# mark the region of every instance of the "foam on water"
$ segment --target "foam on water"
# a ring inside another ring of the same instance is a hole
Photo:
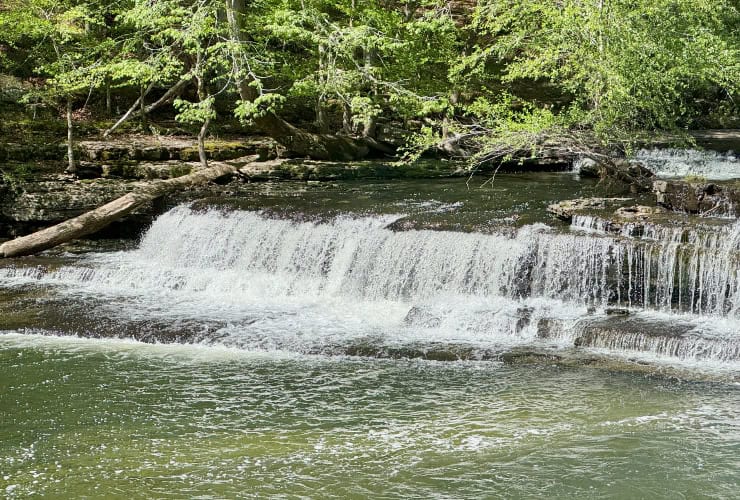
[[[391,231],[385,227],[397,217],[341,217],[322,223],[273,219],[254,212],[202,210],[179,206],[158,218],[135,251],[89,255],[74,265],[58,267],[0,267],[0,286],[54,285],[71,299],[98,299],[97,314],[120,321],[194,321],[220,323],[195,341],[250,350],[319,353],[366,341],[376,345],[441,344],[508,347],[541,341],[571,343],[581,334],[576,326],[583,318],[613,306],[666,313],[670,317],[654,321],[670,323],[677,312],[699,319],[718,318],[738,326],[740,303],[740,231],[736,225],[709,237],[645,232],[640,238],[556,232],[541,224],[525,226],[515,234],[487,234],[434,231]],[[706,332],[672,338],[654,336],[647,340],[625,334],[610,341],[594,337],[593,346],[620,351],[647,351],[681,360],[712,360],[731,363],[740,358],[740,338],[710,327]],[[723,342],[711,338],[718,331]]]
[[[642,149],[635,156],[635,160],[642,162],[659,177],[674,177],[697,176],[712,180],[724,180],[736,178],[740,178],[740,162],[736,153],[732,152],[723,153],[711,151],[701,151],[689,149]]]

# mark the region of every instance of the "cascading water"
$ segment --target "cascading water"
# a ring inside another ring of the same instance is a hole
[[[642,162],[659,177],[679,177],[694,176],[701,177],[711,180],[723,180],[740,178],[740,162],[737,155],[732,151],[723,153],[712,151],[701,151],[689,149],[642,149],[635,156],[635,160]]]
[[[740,314],[740,225],[704,233],[679,230],[644,230],[638,237],[623,228],[623,234],[583,234],[578,228],[602,231],[595,219],[575,218],[573,231],[562,234],[542,224],[527,225],[513,234],[487,234],[444,231],[392,231],[386,227],[398,217],[340,217],[324,222],[296,222],[243,211],[196,210],[181,205],[158,218],[134,251],[92,255],[76,265],[53,268],[21,267],[0,268],[2,286],[57,285],[71,296],[93,297],[100,303],[97,315],[108,315],[119,321],[198,322],[212,325],[193,337],[197,341],[264,349],[286,349],[307,352],[368,352],[356,349],[357,344],[510,346],[524,344],[575,345],[663,356],[678,360],[705,360],[735,363],[740,360],[740,337],[736,328]],[[603,313],[607,308],[629,307],[637,324],[623,325]],[[678,322],[683,326],[673,331],[662,327]]]

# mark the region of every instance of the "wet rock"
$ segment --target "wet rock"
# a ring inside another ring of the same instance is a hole
[[[441,323],[441,318],[437,317],[428,310],[418,306],[414,306],[409,311],[403,320],[404,324],[411,326],[418,326],[428,328],[433,328],[438,327]]]
[[[586,177],[600,177],[600,168],[598,162],[597,162],[591,158],[581,158],[576,162],[575,166],[581,176]]]
[[[545,352],[541,352],[533,350],[512,350],[512,351],[504,353],[500,356],[501,361],[507,364],[511,364],[515,365],[522,364],[540,364],[545,363],[549,364],[554,363],[558,363],[562,361],[562,356],[553,353]]]
[[[676,211],[706,215],[722,216],[735,215],[740,204],[740,187],[734,184],[724,184],[677,180],[658,180],[653,183],[653,189],[656,195],[657,203],[666,208]]]
[[[625,219],[630,219],[635,220],[639,219],[646,220],[658,215],[666,213],[666,210],[660,207],[656,207],[641,205],[633,205],[635,206],[621,207],[615,211],[615,216]]]
[[[75,181],[71,178],[58,178],[24,184],[20,190],[13,193],[9,196],[0,198],[0,228],[1,234],[14,237],[29,233],[35,230],[61,222],[89,211],[117,198],[139,187],[142,183],[101,179]],[[122,221],[119,228],[127,234],[120,234],[124,238],[131,234],[137,234],[142,225],[149,223],[157,211],[154,205],[149,204],[134,212],[127,220],[131,227],[127,229]],[[141,216],[146,216],[137,223],[135,222]]]
[[[532,319],[532,315],[534,312],[534,308],[530,307],[522,307],[517,309],[517,321],[515,327],[516,333],[519,333],[531,324]]]
[[[582,198],[571,200],[564,200],[546,207],[548,212],[563,220],[570,221],[577,212],[592,210],[603,210],[610,206],[632,200],[630,198]]]
[[[606,308],[605,311],[606,314],[612,316],[612,315],[621,316],[626,316],[630,314],[629,310],[628,309],[620,308]]]
[[[679,359],[713,359],[717,361],[740,361],[740,340],[735,338],[704,334],[700,326],[690,320],[672,319],[668,321],[660,321],[634,316],[618,315],[582,322],[579,326],[580,331],[576,338],[580,347],[603,348],[616,351],[664,355]]]

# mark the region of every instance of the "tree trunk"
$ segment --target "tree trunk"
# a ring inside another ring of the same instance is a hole
[[[145,112],[148,114],[156,109],[178,97],[192,80],[190,76],[181,78],[178,82],[165,92],[165,94],[159,99],[145,108]]]
[[[198,150],[200,163],[203,168],[208,168],[208,163],[207,156],[205,148],[205,138],[211,119],[207,118],[202,125],[199,132],[198,137]]]
[[[364,158],[373,153],[377,155],[386,155],[395,153],[395,149],[388,145],[379,143],[371,137],[353,138],[355,137],[326,134],[314,134],[298,128],[284,120],[272,112],[254,119],[255,125],[265,133],[269,135],[284,147],[291,153],[300,156],[305,156],[319,160],[329,160],[350,161]],[[226,0],[226,8],[233,41],[239,44],[246,43],[242,20],[246,13],[246,4],[244,0]],[[258,95],[258,90],[250,84],[254,77],[249,73],[245,74],[240,58],[236,56],[234,72],[241,101],[252,102]]]
[[[351,134],[353,130],[352,116],[352,112],[351,107],[348,102],[343,102],[343,114],[342,118],[343,126],[343,130],[342,128],[344,134]]]
[[[315,122],[317,129],[322,134],[328,133],[328,119],[325,107],[325,98],[323,94],[317,98],[315,111],[316,115],[316,120]]]
[[[180,177],[162,181],[155,181],[91,211],[56,225],[4,243],[0,247],[0,257],[7,258],[33,254],[99,231],[113,222],[129,214],[144,204],[164,195],[184,188],[198,185],[234,174],[242,168],[247,168],[256,164],[262,165],[277,164],[285,160],[258,163],[254,155],[251,162],[241,167],[219,162],[213,163],[211,167]]]
[[[107,116],[111,116],[112,114],[112,104],[111,85],[110,80],[108,77],[106,80],[105,88],[106,96],[105,94],[106,104],[106,112]]]
[[[326,47],[323,43],[319,43],[318,48],[318,61],[317,84],[320,91],[316,101],[315,112],[316,118],[315,123],[318,131],[323,134],[328,133],[328,119],[325,107],[326,97],[324,90],[326,83],[324,72],[326,71],[325,65]]]
[[[153,81],[133,104],[125,114],[112,126],[103,133],[103,138],[106,138],[116,129],[123,123],[128,120],[139,107],[144,98],[151,90],[154,86]]]
[[[143,85],[140,87],[139,110],[141,126],[143,132],[148,132],[148,127],[147,120],[145,108],[145,94],[149,92]]]
[[[68,163],[67,172],[74,175],[76,172],[76,165],[74,153],[74,134],[72,114],[72,106],[73,106],[71,98],[67,98],[66,107],[67,133],[67,149]]]

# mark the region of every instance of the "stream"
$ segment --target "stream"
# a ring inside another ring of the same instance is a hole
[[[720,218],[691,225],[645,225],[614,232],[596,215],[576,216],[570,224],[554,221],[544,209],[560,199],[602,195],[603,186],[570,172],[497,175],[493,184],[480,178],[421,181],[253,184],[240,187],[229,197],[199,199],[173,207],[158,217],[135,244],[119,241],[78,252],[74,247],[0,264],[0,490],[8,496],[176,497],[465,498],[477,497],[620,498],[732,498],[740,486],[740,224]]]

